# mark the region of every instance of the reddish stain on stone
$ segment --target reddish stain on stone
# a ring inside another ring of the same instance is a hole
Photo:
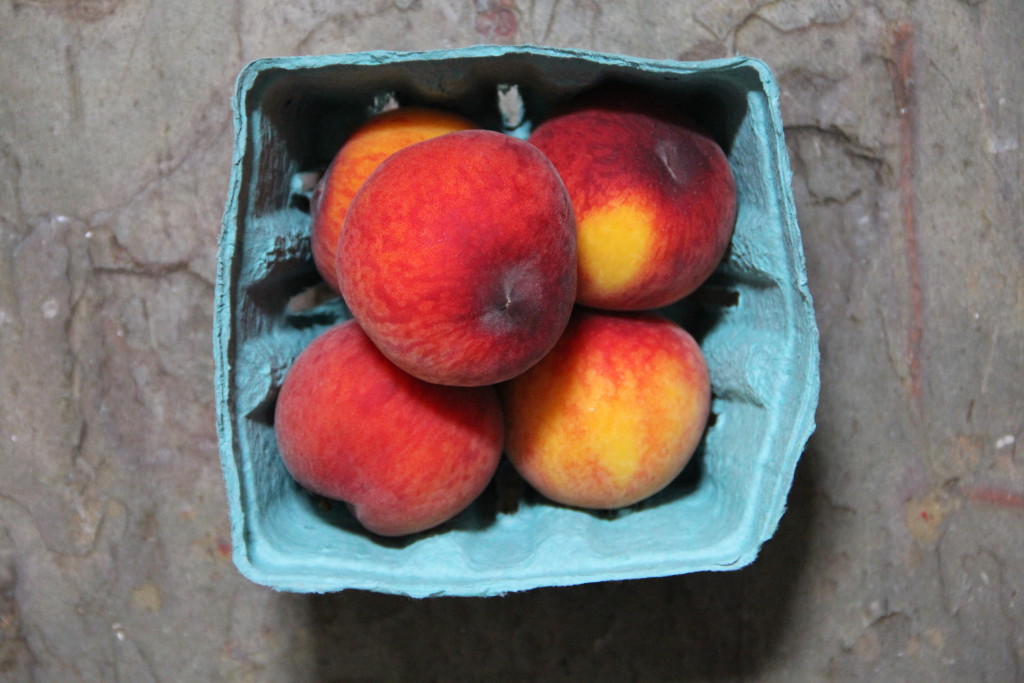
[[[1024,494],[1019,493],[999,488],[986,486],[974,486],[963,489],[963,494],[969,501],[1024,512]]]
[[[911,403],[917,416],[922,418],[923,406],[922,360],[923,314],[924,309],[922,275],[916,225],[916,204],[914,180],[916,169],[917,121],[917,102],[915,76],[915,34],[911,24],[899,23],[893,34],[891,75],[895,102],[899,117],[900,151],[899,185],[906,268],[908,280],[909,298],[908,325],[906,345]]]
[[[517,31],[516,7],[513,0],[488,0],[477,3],[477,16],[475,26],[477,32],[491,41],[507,40],[513,37]]]

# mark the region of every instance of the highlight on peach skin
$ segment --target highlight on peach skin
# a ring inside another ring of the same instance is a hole
[[[672,321],[650,313],[609,313],[578,309],[559,343],[543,360],[527,372],[501,386],[506,425],[506,455],[526,481],[547,498],[566,505],[594,509],[614,509],[634,504],[662,490],[682,471],[700,444],[710,412],[710,380],[704,357],[693,337]]]
[[[465,388],[429,384],[410,376],[383,357],[353,320],[329,328],[304,349],[287,372],[275,408],[275,432],[283,465],[298,483],[315,493],[347,503],[354,516],[367,529],[383,536],[399,536],[427,530],[449,520],[470,505],[489,483],[501,458],[504,429],[498,395],[494,387]]]
[[[356,320],[385,355],[408,372],[426,381],[472,387],[504,381],[528,369],[552,348],[569,320],[576,293],[576,227],[569,195],[554,168],[535,146],[515,138],[483,129],[450,133],[406,147],[386,159],[362,186],[350,206],[338,245],[338,270],[341,293]]]
[[[611,310],[645,310],[667,305],[691,293],[709,277],[724,255],[732,235],[737,209],[736,183],[726,155],[717,143],[648,93],[617,90],[599,90],[580,98],[537,127],[529,139],[554,163],[571,196],[578,224],[579,278],[578,302],[586,305]]]
[[[395,152],[412,144],[447,133],[476,127],[471,121],[455,114],[436,109],[421,107],[400,107],[377,114],[356,129],[337,153],[314,191],[311,201],[311,247],[315,265],[329,287],[338,293],[336,266],[336,249],[345,216],[352,199],[362,184],[383,160]]]

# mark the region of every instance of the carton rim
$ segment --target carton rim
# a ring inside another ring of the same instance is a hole
[[[276,71],[287,73],[349,65],[361,66],[460,59],[487,59],[511,54],[576,59],[656,73],[689,74],[728,71],[747,66],[756,72],[762,93],[768,100],[769,129],[776,133],[770,141],[772,176],[780,201],[783,238],[791,243],[789,254],[800,278],[793,284],[801,329],[794,337],[803,342],[806,358],[804,377],[792,379],[800,389],[799,415],[794,419],[787,450],[790,455],[776,479],[775,489],[766,493],[769,502],[779,501],[762,512],[760,523],[738,528],[719,543],[720,554],[707,553],[702,557],[707,571],[738,569],[754,561],[762,544],[772,537],[785,510],[785,500],[800,453],[815,426],[814,419],[820,385],[818,337],[791,187],[791,173],[778,103],[778,87],[767,64],[756,58],[739,56],[703,61],[660,60],[576,49],[527,45],[505,46],[479,45],[470,47],[419,51],[373,51],[324,55],[268,57],[251,60],[238,74],[232,101],[234,131],[231,178],[221,232],[215,294],[214,332],[216,415],[220,455],[230,513],[233,560],[241,573],[257,583],[295,592],[327,592],[352,588],[424,597],[432,595],[494,595],[540,587],[679,574],[676,557],[639,566],[625,562],[604,571],[601,576],[541,576],[527,573],[498,580],[488,574],[455,584],[419,576],[405,576],[402,586],[370,576],[371,571],[343,577],[301,572],[264,556],[261,541],[253,538],[245,508],[244,488],[237,458],[240,451],[231,401],[235,320],[223,312],[234,310],[234,270],[243,188],[243,163],[252,143],[247,126],[246,101],[263,78]]]

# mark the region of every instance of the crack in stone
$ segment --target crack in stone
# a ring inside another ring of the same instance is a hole
[[[243,26],[243,9],[245,0],[234,0],[231,17],[231,28],[234,35],[236,46],[236,57],[239,62],[245,62],[244,54],[245,56],[243,33],[242,24]]]
[[[825,125],[807,123],[786,125],[785,130],[787,134],[793,133],[798,134],[810,133],[837,140],[842,146],[849,150],[850,154],[856,158],[878,165],[889,165],[882,151],[860,141],[852,132],[844,129],[837,124]]]
[[[4,222],[5,226],[13,227],[24,238],[23,230],[30,224],[26,219],[26,213],[22,196],[21,181],[23,172],[21,163],[14,149],[3,135],[3,128],[0,126],[0,158],[8,163],[13,171],[10,177],[11,187],[15,208],[14,225]]]
[[[293,52],[297,54],[308,54],[315,51],[309,46],[324,29],[332,24],[342,29],[347,28],[351,31],[356,30],[349,26],[354,23],[360,23],[370,19],[378,18],[394,11],[400,14],[401,10],[389,3],[380,3],[376,9],[367,12],[353,11],[349,13],[341,12],[330,15],[315,23],[295,45]]]
[[[173,178],[200,154],[209,152],[215,142],[231,131],[232,119],[230,112],[210,121],[205,125],[200,125],[210,109],[220,111],[219,100],[222,94],[218,92],[211,95],[211,100],[201,110],[199,124],[189,127],[194,132],[178,144],[166,143],[165,149],[181,150],[180,156],[176,160],[171,153],[159,160],[154,171],[144,174],[139,183],[125,195],[123,200],[92,213],[85,221],[94,226],[108,218],[128,209],[137,201],[145,201],[144,195],[163,183]]]
[[[841,15],[832,20],[823,19],[816,16],[806,17],[806,23],[801,23],[788,27],[782,25],[777,18],[771,19],[769,10],[779,8],[781,12],[799,12],[798,8],[806,5],[796,5],[785,0],[773,0],[754,10],[753,14],[777,31],[784,34],[796,34],[819,28],[842,29],[856,14],[856,6],[842,1],[830,0],[812,3],[810,13],[816,15],[818,10],[825,12],[832,10]],[[805,19],[802,15],[799,20]]]

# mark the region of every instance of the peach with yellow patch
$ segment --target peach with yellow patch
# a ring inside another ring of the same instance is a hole
[[[735,179],[722,148],[662,102],[655,102],[643,91],[606,88],[581,98],[540,125],[529,138],[554,164],[570,192],[577,220],[579,260],[579,303],[610,310],[642,310],[670,304],[692,292],[709,277],[725,253],[733,231],[737,204]]]
[[[402,107],[377,114],[359,127],[347,140],[335,156],[313,194],[311,202],[311,247],[315,265],[329,287],[339,292],[336,270],[336,247],[350,203],[361,185],[384,160],[395,152],[408,146],[446,133],[475,128],[471,121],[455,114],[423,107]]]
[[[634,504],[662,490],[682,471],[701,441],[710,412],[710,380],[704,357],[692,336],[670,320],[648,313],[609,313],[577,309],[559,343],[538,365],[501,386],[506,426],[506,453],[523,478],[546,497],[561,504],[594,509],[614,509]]]

